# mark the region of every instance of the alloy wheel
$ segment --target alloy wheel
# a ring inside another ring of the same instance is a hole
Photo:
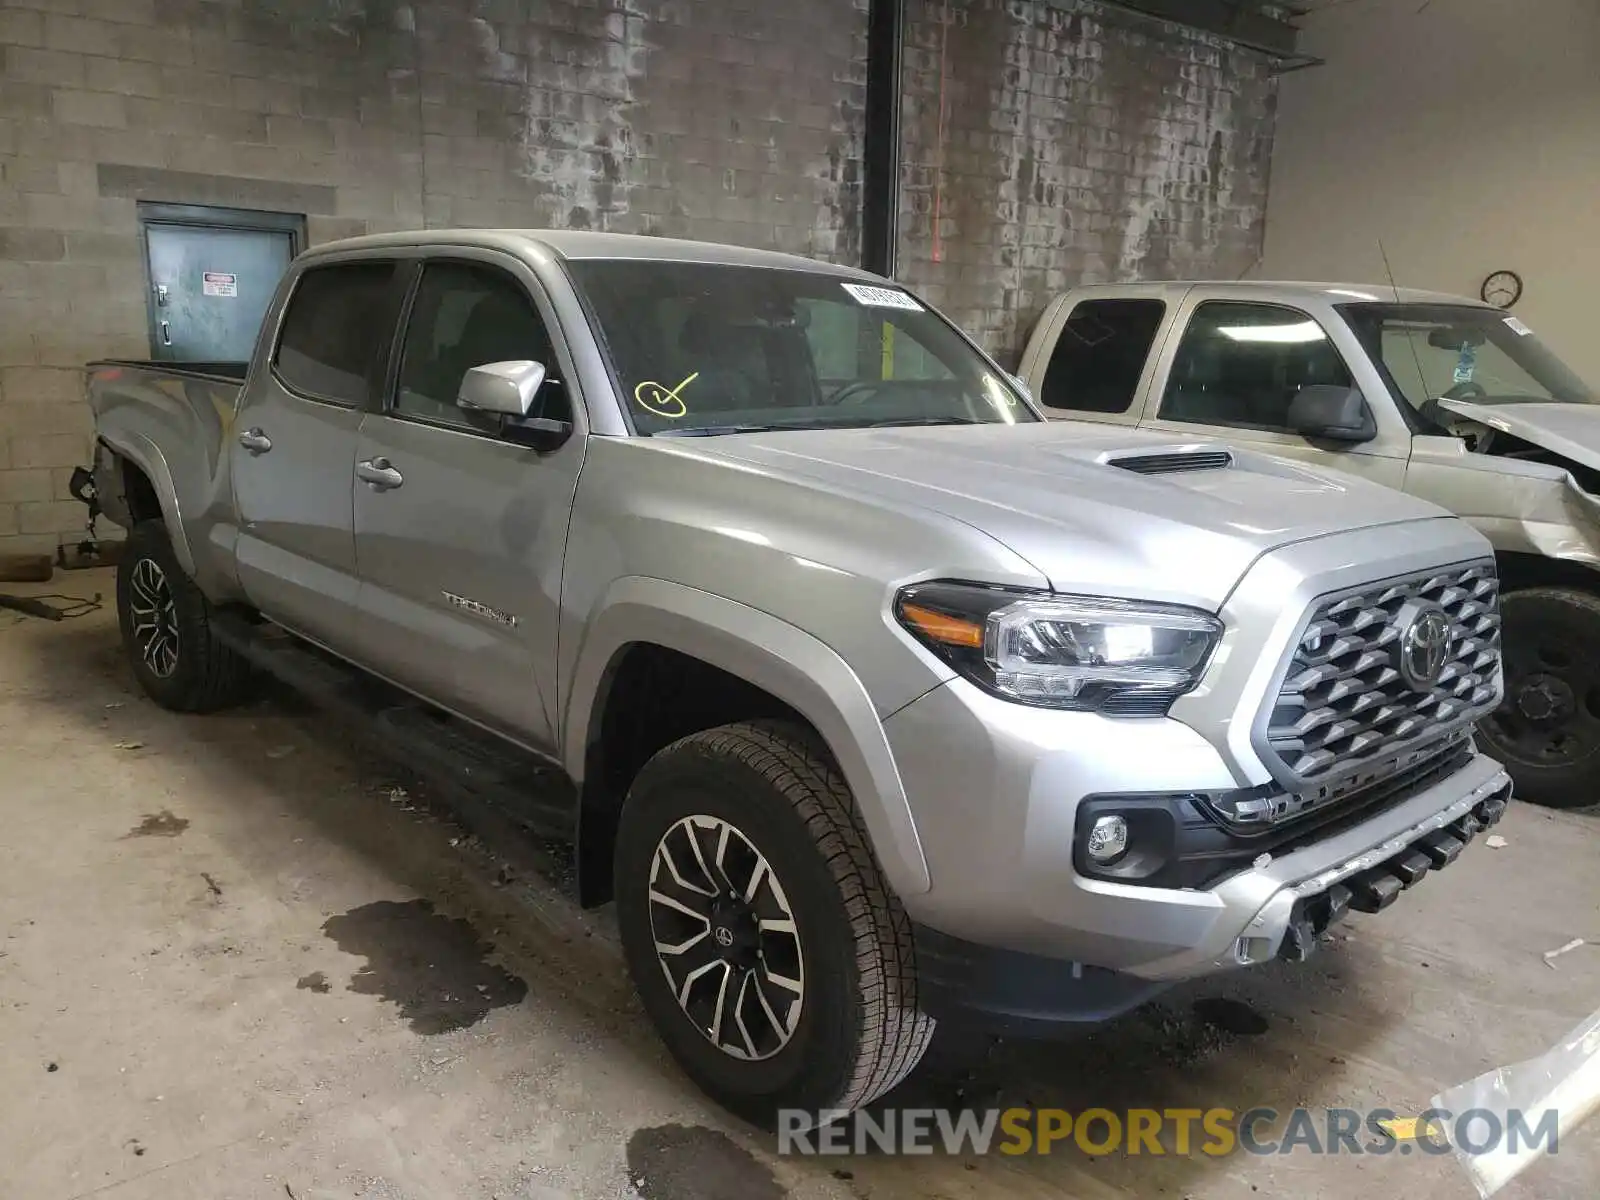
[[[652,859],[649,892],[650,925],[655,950],[670,987],[684,1013],[711,1043],[733,1058],[755,1061],[770,1058],[789,1044],[798,1025],[805,997],[804,959],[793,909],[770,863],[736,827],[722,818],[696,814],[679,820],[661,836]]]
[[[160,565],[150,558],[142,558],[134,566],[130,580],[131,587],[130,610],[133,638],[145,667],[158,678],[170,678],[177,669],[179,644],[178,627],[173,594],[168,580]]]

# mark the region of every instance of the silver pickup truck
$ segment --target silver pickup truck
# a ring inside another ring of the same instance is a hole
[[[1093,285],[1077,289],[1055,300],[1035,328],[1021,372],[1051,416],[1148,429],[1173,438],[1204,437],[1362,476],[1443,505],[1481,530],[1493,544],[1505,594],[1506,701],[1481,727],[1486,748],[1509,767],[1520,797],[1563,808],[1600,801],[1600,396],[1561,362],[1520,319],[1483,303],[1449,295],[1369,285],[1250,282]]]
[[[861,272],[752,250],[596,234],[473,231],[381,236],[324,246],[297,259],[277,294],[242,382],[225,371],[110,362],[91,365],[99,500],[130,532],[117,586],[131,668],[152,698],[177,711],[213,710],[240,696],[253,665],[311,682],[349,678],[401,751],[427,743],[460,750],[474,778],[521,757],[565,773],[584,901],[615,900],[626,958],[646,1011],[687,1073],[735,1112],[770,1121],[778,1109],[847,1110],[888,1090],[916,1064],[939,1017],[976,1016],[1026,1027],[1115,1016],[1178,980],[1311,952],[1322,929],[1349,909],[1380,911],[1504,812],[1510,781],[1472,742],[1472,724],[1500,701],[1497,580],[1489,543],[1461,519],[1386,488],[1213,443],[1053,424],[967,337],[906,291]]]

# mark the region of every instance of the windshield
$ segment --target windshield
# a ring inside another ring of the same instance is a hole
[[[1598,403],[1600,398],[1554,355],[1521,321],[1498,310],[1466,305],[1432,304],[1352,304],[1339,307],[1370,356],[1383,367],[1391,388],[1427,417],[1435,399],[1459,399],[1484,404],[1548,402]]]
[[[591,307],[636,431],[645,435],[711,435],[774,429],[812,429],[857,426],[1032,422],[1039,419],[1010,383],[941,318],[899,288],[866,286],[820,272],[645,260],[574,260],[567,265]]]

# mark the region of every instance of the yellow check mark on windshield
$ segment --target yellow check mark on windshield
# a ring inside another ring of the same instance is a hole
[[[635,389],[635,400],[642,408],[654,415],[670,419],[677,419],[687,415],[687,407],[681,394],[698,376],[699,372],[694,372],[673,388],[669,389],[654,381],[641,382]]]

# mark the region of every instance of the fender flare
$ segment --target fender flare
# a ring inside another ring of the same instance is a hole
[[[911,809],[880,718],[862,682],[845,661],[826,644],[787,621],[722,596],[659,579],[631,575],[612,583],[584,633],[572,674],[562,744],[565,767],[581,785],[590,736],[598,724],[613,668],[627,647],[639,643],[657,644],[701,660],[772,694],[808,720],[827,743],[851,789],[888,882],[901,895],[926,893],[932,884]]]
[[[180,564],[191,579],[195,573],[195,565],[170,468],[160,448],[148,436],[124,430],[111,434],[102,431],[98,438],[111,452],[138,467],[150,481],[156,493],[169,536]]]

